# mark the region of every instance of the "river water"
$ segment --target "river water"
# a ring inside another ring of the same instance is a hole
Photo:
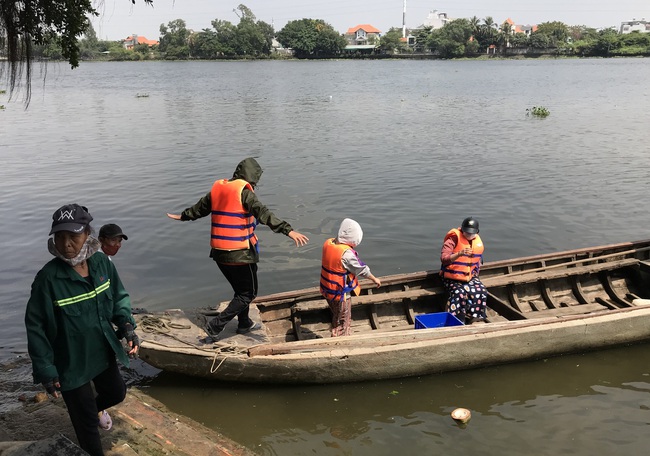
[[[0,205],[2,252],[0,259],[0,356],[4,359],[27,353],[22,317],[34,275],[50,257],[45,247],[53,210],[73,201],[89,207],[97,230],[103,223],[118,223],[129,237],[114,260],[135,306],[154,310],[203,307],[229,298],[231,292],[208,254],[208,220],[177,223],[165,217],[196,202],[217,178],[229,177],[240,159],[254,155],[265,170],[257,192],[262,202],[312,240],[306,247],[295,248],[289,239],[261,227],[260,293],[264,294],[317,285],[322,241],[334,234],[343,217],[355,218],[364,228],[364,240],[357,250],[376,276],[437,268],[442,236],[470,214],[480,221],[486,261],[649,238],[650,92],[650,59],[603,60],[224,62],[84,63],[74,71],[50,63],[44,85],[36,76],[30,109],[0,94],[0,158]],[[210,384],[163,373],[148,380],[148,392],[173,408],[264,454],[383,455],[406,450],[426,454],[455,451],[473,454],[606,454],[620,451],[644,455],[650,442],[650,345],[438,376],[340,386],[304,387],[258,387]],[[474,411],[468,427],[460,428],[448,416],[459,405]],[[527,108],[544,106],[552,113],[545,119],[526,117]]]

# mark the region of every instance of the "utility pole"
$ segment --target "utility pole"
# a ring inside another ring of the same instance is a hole
[[[406,0],[404,0],[403,3],[403,25],[402,30],[403,34],[403,38],[406,38],[406,25],[405,21],[406,11]]]

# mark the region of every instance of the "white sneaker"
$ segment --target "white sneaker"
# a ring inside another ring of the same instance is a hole
[[[111,429],[112,427],[112,420],[109,414],[104,410],[100,412],[99,411],[98,417],[99,415],[99,427],[107,431]]]

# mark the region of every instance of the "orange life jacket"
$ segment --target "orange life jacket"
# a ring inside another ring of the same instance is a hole
[[[336,243],[334,237],[325,241],[322,251],[322,264],[320,282],[320,290],[322,295],[329,300],[337,300],[344,301],[346,293],[353,293],[357,296],[361,290],[355,275],[345,269],[342,264],[342,256],[348,250],[352,249],[349,245]]]
[[[468,256],[461,256],[451,263],[446,265],[442,265],[440,272],[443,277],[449,279],[467,282],[471,280],[473,276],[478,276],[483,256],[484,246],[479,234],[476,235],[471,244],[462,234],[460,228],[449,230],[444,239],[445,243],[451,235],[457,235],[458,241],[452,253],[456,253],[467,247],[472,248],[472,254]]]
[[[242,179],[232,180],[223,179],[215,182],[211,190],[211,240],[210,244],[212,248],[223,250],[237,250],[248,249],[252,244],[257,250],[257,238],[253,231],[257,224],[255,218],[243,208],[241,194],[244,188],[253,189],[249,183]]]

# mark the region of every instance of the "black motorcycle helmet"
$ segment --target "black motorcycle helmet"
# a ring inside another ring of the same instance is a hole
[[[475,234],[479,233],[479,222],[475,219],[472,217],[466,217],[468,218],[464,219],[461,225],[461,231],[465,233],[471,234]]]

